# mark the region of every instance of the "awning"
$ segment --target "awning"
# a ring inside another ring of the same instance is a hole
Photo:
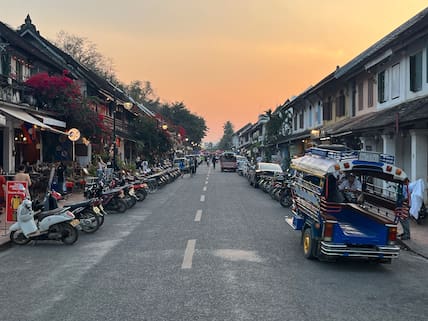
[[[45,124],[32,116],[22,109],[9,107],[1,106],[0,107],[0,111],[1,111],[15,118],[40,127],[41,128],[55,133],[67,135],[67,133],[56,129],[49,126],[49,125]]]
[[[60,120],[45,116],[34,114],[33,115],[33,116],[38,118],[42,119],[42,122],[47,125],[55,126],[57,127],[66,128],[66,122]]]

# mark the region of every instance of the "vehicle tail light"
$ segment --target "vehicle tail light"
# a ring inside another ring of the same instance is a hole
[[[392,166],[390,165],[389,164],[386,168],[387,171],[390,172],[392,171]]]
[[[389,227],[388,230],[388,243],[391,244],[395,244],[395,242],[397,238],[397,227],[395,226],[393,227]]]
[[[71,218],[75,218],[75,216],[72,212],[68,211],[66,211],[66,215]]]
[[[350,164],[347,162],[345,163],[344,164],[344,168],[349,169],[350,168]]]
[[[337,163],[334,167],[336,171],[340,170],[340,165],[338,164]]]
[[[324,232],[323,239],[326,241],[332,241],[333,234],[334,228],[334,224],[333,222],[329,222],[327,221],[324,225]]]
[[[395,172],[396,175],[401,175],[402,171],[400,168],[397,168]]]

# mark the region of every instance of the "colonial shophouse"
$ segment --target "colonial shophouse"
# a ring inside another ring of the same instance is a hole
[[[395,155],[396,164],[404,169],[412,181],[421,178],[427,183],[428,173],[428,8],[427,8],[389,34],[342,67],[338,68],[318,83],[282,106],[275,112],[279,113],[292,112],[292,121],[284,122],[284,127],[293,129],[288,134],[283,136],[278,142],[280,146],[286,146],[291,157],[304,151],[307,147],[324,143],[342,143],[352,148],[385,153]]]

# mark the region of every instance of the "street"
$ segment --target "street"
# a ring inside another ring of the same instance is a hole
[[[304,259],[299,232],[293,230],[283,219],[288,212],[263,192],[250,186],[246,179],[232,172],[224,172],[202,164],[193,178],[188,175],[148,196],[146,200],[123,214],[108,215],[103,226],[94,234],[79,233],[79,240],[72,246],[65,246],[58,242],[40,242],[24,246],[14,246],[0,253],[1,294],[0,299],[0,321],[79,320],[234,320],[423,320],[428,314],[427,296],[428,278],[424,274],[428,267],[428,260],[403,250],[399,258],[389,265],[376,264],[358,261],[341,261],[330,263]]]

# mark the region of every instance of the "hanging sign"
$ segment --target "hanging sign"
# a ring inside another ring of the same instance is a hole
[[[25,199],[26,195],[27,186],[27,182],[21,181],[7,181],[6,202],[6,222],[15,222],[17,218],[16,219],[17,210],[22,201]]]
[[[75,128],[71,128],[68,132],[68,138],[72,141],[74,142],[75,141],[79,140],[80,136],[80,132],[79,130]]]

